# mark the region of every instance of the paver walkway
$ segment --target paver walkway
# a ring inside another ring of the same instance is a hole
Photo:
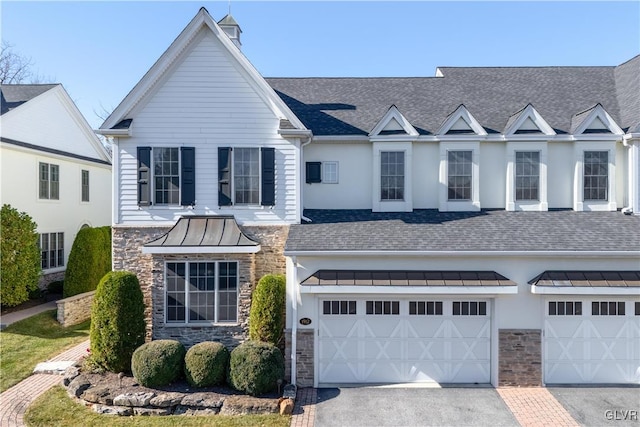
[[[571,427],[579,425],[568,412],[555,398],[547,389],[542,387],[536,388],[498,388],[497,391],[522,427],[543,427],[547,426],[562,427]]]
[[[0,427],[15,427],[24,426],[23,416],[28,406],[38,397],[50,388],[57,384],[61,383],[62,376],[58,375],[44,374],[34,374],[0,394]],[[48,361],[77,361],[88,354],[89,340],[88,340],[52,358]]]
[[[317,399],[317,389],[313,388],[300,388],[297,392],[294,409],[291,420],[290,427],[313,427],[315,420],[315,410]]]

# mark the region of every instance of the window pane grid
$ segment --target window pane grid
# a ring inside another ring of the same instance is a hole
[[[89,171],[85,170],[82,170],[81,173],[81,201],[86,202],[90,201],[89,200]]]
[[[333,301],[323,301],[323,315],[353,315],[357,314],[356,301],[341,300]]]
[[[234,182],[235,204],[251,204],[256,205],[260,203],[259,193],[260,187],[260,173],[259,152],[259,148],[236,148],[233,150],[234,162]]]
[[[65,266],[64,265],[64,233],[42,233],[39,237],[39,246],[41,254],[41,269],[47,269]]]
[[[322,162],[322,183],[333,184],[338,183],[338,162],[329,161],[331,162]]]
[[[603,316],[614,316],[618,315],[623,316],[625,315],[625,303],[622,301],[613,302],[611,301],[592,301],[592,315]]]
[[[516,200],[539,200],[539,152],[516,152],[515,166],[516,168]]]
[[[179,189],[180,185],[179,168],[179,152],[178,148],[153,148],[154,160],[154,177],[155,203],[160,205],[179,204]]]
[[[584,151],[583,177],[584,181],[583,196],[583,200],[608,200],[608,152],[604,151]]]
[[[454,316],[485,316],[487,313],[486,308],[487,310],[486,302],[482,301],[454,301],[452,305],[452,311]]]
[[[409,301],[409,315],[443,315],[443,301]]]
[[[404,152],[381,152],[381,200],[404,200],[404,160]]]
[[[472,180],[472,151],[448,151],[447,157],[448,163],[448,200],[471,200]]]
[[[551,316],[578,316],[582,315],[582,302],[576,301],[550,301],[548,305],[548,314]]]
[[[399,315],[399,301],[366,301],[366,315]]]

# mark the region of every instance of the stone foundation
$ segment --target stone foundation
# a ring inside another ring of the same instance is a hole
[[[65,271],[61,271],[57,272],[48,274],[44,273],[41,275],[38,283],[39,290],[46,290],[50,283],[57,281],[63,281],[65,276]]]
[[[532,329],[501,329],[499,332],[499,351],[498,386],[514,386],[521,387],[542,386],[542,360],[541,331]]]
[[[297,338],[296,359],[297,369],[296,386],[301,387],[313,387],[314,381],[314,334],[315,330],[309,329],[299,329],[297,332]],[[291,382],[291,340],[292,334],[290,329],[285,331],[285,379]]]
[[[147,323],[146,339],[176,339],[188,347],[203,341],[219,341],[231,350],[248,338],[248,323],[252,292],[258,280],[265,274],[284,274],[286,262],[283,252],[288,232],[288,226],[264,226],[240,227],[245,234],[261,244],[261,251],[255,254],[143,254],[141,250],[146,243],[166,233],[172,227],[120,227],[116,226],[112,228],[113,262],[113,269],[131,271],[137,275],[143,293]],[[238,309],[238,322],[233,324],[184,326],[165,323],[165,301],[164,268],[165,262],[174,260],[207,261],[237,261],[239,266]]]
[[[95,291],[91,291],[56,301],[57,307],[57,321],[64,327],[66,327],[80,323],[81,323],[91,318],[91,308],[95,293]]]

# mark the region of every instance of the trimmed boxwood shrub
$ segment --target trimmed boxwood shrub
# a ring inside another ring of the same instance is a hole
[[[89,227],[81,229],[76,236],[71,249],[65,274],[63,293],[64,298],[83,293],[92,291],[96,289],[98,284],[104,275],[111,270],[111,227],[106,226],[102,227],[92,228]]]
[[[283,337],[285,322],[286,286],[286,281],[284,275],[266,275],[260,279],[252,296],[252,302],[249,321],[249,335],[251,340],[267,342],[279,346]]]
[[[218,342],[202,342],[191,347],[187,352],[185,358],[184,373],[189,384],[196,387],[204,387],[223,384],[225,379],[229,364],[229,352],[225,346]]]
[[[91,312],[90,340],[91,346],[91,356],[94,362],[105,369],[114,372],[129,372],[131,368],[131,358],[134,351],[144,343],[146,326],[144,316],[144,305],[142,292],[136,275],[129,271],[108,272],[100,282],[95,294]]]
[[[1,209],[0,216],[1,220],[0,259],[1,280],[0,285],[0,303],[6,307],[15,306],[28,300],[30,293],[37,290],[41,269],[40,251],[38,247],[38,234],[36,230],[36,224],[28,214],[18,211],[6,203]]]
[[[272,344],[263,342],[253,341],[248,341],[236,347],[231,353],[228,382],[231,387],[239,391],[255,396],[261,395],[276,389],[278,380],[284,380],[284,359],[280,350]]]
[[[131,361],[132,373],[136,379],[142,386],[151,387],[155,387],[167,385],[178,379],[182,375],[185,355],[185,348],[180,342],[173,340],[156,340],[144,344],[134,351]]]
[[[52,281],[47,287],[47,292],[50,294],[62,294],[63,292],[64,281]]]

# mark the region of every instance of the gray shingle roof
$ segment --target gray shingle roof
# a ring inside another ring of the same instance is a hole
[[[640,252],[640,216],[625,216],[619,212],[576,212],[568,210],[541,212],[510,212],[502,210],[489,210],[478,212],[439,212],[435,210],[416,210],[411,213],[373,213],[369,210],[305,210],[304,215],[311,219],[312,223],[291,226],[285,250],[290,251],[495,251],[631,251]]]
[[[0,85],[0,115],[5,113],[17,107],[51,89],[59,84],[14,84],[8,85]]]
[[[493,271],[435,271],[395,270],[318,270],[303,281],[300,285],[319,286],[517,286],[516,283]]]
[[[638,99],[640,56],[618,67],[519,67],[475,68],[441,67],[444,77],[388,78],[268,78],[267,81],[309,129],[316,135],[367,135],[391,105],[395,105],[421,134],[433,134],[451,111],[462,103],[489,133],[500,133],[505,127],[510,116],[531,102],[543,118],[560,134],[570,132],[572,116],[600,103],[623,129],[640,124],[640,105]]]
[[[562,287],[640,287],[640,271],[545,271],[528,283],[537,286]]]

